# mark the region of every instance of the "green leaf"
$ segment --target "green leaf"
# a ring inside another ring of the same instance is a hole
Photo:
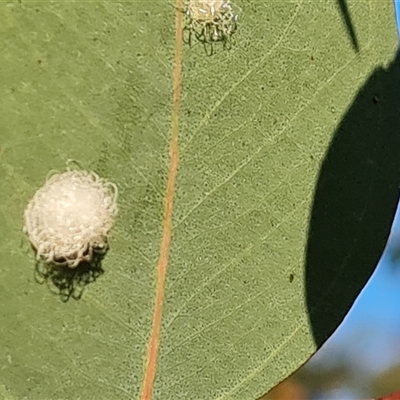
[[[6,399],[140,399],[143,384],[157,285],[157,267],[163,233],[164,205],[169,169],[175,36],[175,3],[158,1],[121,3],[99,2],[4,2],[0,7],[0,55],[0,116],[2,123],[0,138],[0,304],[0,394]],[[229,50],[216,43],[212,57],[207,55],[199,41],[184,47],[179,142],[179,163],[173,210],[172,231],[157,368],[153,391],[153,399],[237,400],[255,399],[300,366],[315,349],[305,297],[304,271],[308,224],[319,167],[334,132],[359,89],[376,67],[388,64],[396,51],[397,40],[391,1],[348,1],[361,51],[355,53],[335,2],[250,2],[242,0],[232,4],[240,19]],[[62,301],[52,293],[58,288],[35,284],[33,254],[21,230],[24,207],[51,170],[65,170],[69,159],[118,184],[120,214],[111,239],[111,249],[102,263],[105,274],[87,286],[80,301]]]

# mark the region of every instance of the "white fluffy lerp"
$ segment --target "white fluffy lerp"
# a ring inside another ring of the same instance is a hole
[[[195,33],[197,37],[206,41],[214,41],[227,40],[231,34],[235,32],[237,24],[237,15],[233,12],[230,0],[184,0],[185,8],[185,13],[189,20],[187,28],[191,31]]]
[[[37,253],[37,257],[47,263],[65,265],[73,269],[84,261],[88,262],[92,261],[94,252],[103,251],[107,248],[107,240],[109,232],[113,225],[117,212],[117,186],[105,181],[93,172],[79,171],[69,171],[64,173],[51,176],[44,186],[37,191],[25,210],[24,217],[24,230]]]

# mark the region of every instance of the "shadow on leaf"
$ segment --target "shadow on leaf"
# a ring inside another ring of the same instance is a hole
[[[352,46],[355,52],[358,53],[360,49],[358,40],[355,28],[350,15],[346,0],[337,0],[338,7],[339,7],[342,19],[346,27],[347,32],[349,37],[351,41]]]
[[[35,262],[35,281],[41,284],[46,283],[52,293],[59,296],[63,302],[67,302],[71,297],[75,300],[78,300],[82,297],[85,287],[89,284],[96,281],[104,272],[101,264],[105,254],[95,253],[91,262],[82,262],[75,268],[71,268],[54,264],[46,264],[40,261]]]
[[[379,68],[375,70],[358,94],[336,131],[321,166],[315,193],[309,227],[309,233],[306,256],[306,296],[310,322],[316,344],[319,348],[341,322],[378,263],[385,246],[396,209],[399,196],[400,176],[400,63],[398,54],[387,69]]]

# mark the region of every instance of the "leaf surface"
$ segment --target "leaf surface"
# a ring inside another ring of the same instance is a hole
[[[1,20],[0,113],[2,124],[0,136],[0,226],[2,237],[0,244],[0,329],[0,394],[7,399],[121,399],[140,398],[152,321],[163,226],[165,193],[168,178],[175,42],[174,3],[154,1],[123,3],[99,2],[45,2],[9,3],[0,5]],[[172,222],[172,231],[156,377],[153,390],[153,399],[238,400],[255,399],[300,366],[315,349],[305,303],[304,258],[310,209],[319,168],[335,128],[374,67],[390,62],[397,44],[391,1],[348,1],[361,49],[355,53],[335,2],[236,2],[232,5],[241,20],[229,51],[216,45],[212,56],[207,56],[199,42],[184,49],[179,141],[179,161]],[[21,231],[24,206],[52,169],[63,170],[70,159],[118,184],[120,215],[111,239],[111,249],[102,264],[106,274],[86,287],[81,301],[62,302],[45,288],[35,284],[33,255]]]

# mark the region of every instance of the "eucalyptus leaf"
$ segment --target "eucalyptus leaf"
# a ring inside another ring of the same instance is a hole
[[[0,396],[6,399],[140,399],[152,323],[164,214],[164,203],[169,170],[175,36],[175,3],[164,1],[106,2],[26,2],[7,2],[0,5],[0,119],[0,261]],[[238,17],[238,28],[225,48],[222,43],[214,43],[211,56],[197,40],[184,46],[179,142],[179,162],[173,210],[172,235],[153,399],[233,400],[256,399],[296,369],[317,349],[307,309],[320,303],[306,304],[305,257],[309,220],[320,166],[336,128],[362,86],[376,67],[388,65],[396,52],[397,41],[392,1],[347,1],[360,51],[354,49],[335,1],[241,1],[231,4]],[[48,286],[36,284],[34,255],[22,231],[24,207],[52,170],[64,171],[72,162],[117,184],[120,213],[98,276],[80,292],[74,286],[58,293],[57,280],[47,279]]]

